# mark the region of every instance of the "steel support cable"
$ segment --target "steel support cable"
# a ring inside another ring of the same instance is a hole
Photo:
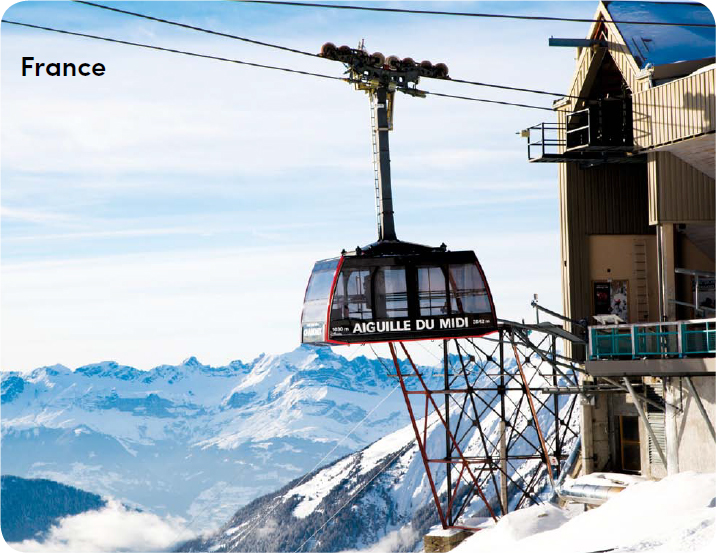
[[[589,100],[589,98],[584,96],[572,95],[541,90],[497,84],[466,80],[449,77],[446,79],[438,79],[442,81],[458,83],[484,87],[501,89],[506,90],[536,94],[553,96],[561,98],[566,98],[582,100]],[[434,77],[426,77],[430,79]]]
[[[209,59],[254,67],[259,68],[277,70],[289,73],[293,73],[333,80],[348,82],[347,78],[275,66],[204,54],[140,43],[100,36],[63,30],[54,28],[2,19],[2,23],[54,32],[58,33],[125,45],[178,54],[199,58]]]
[[[73,0],[74,2],[88,6],[158,22],[221,37],[229,38],[253,44],[308,56],[326,60],[327,58],[318,54],[302,50],[231,34],[212,30],[207,28],[178,22],[144,14],[112,7],[84,0]],[[585,97],[534,89],[459,79],[451,78],[447,82],[452,82],[492,88],[560,97],[560,98],[583,99],[589,99]]]
[[[74,2],[88,6],[158,22],[221,37],[229,38],[249,43],[316,58],[323,59],[327,59],[319,54],[302,50],[231,34],[200,27],[136,12],[121,9],[83,0],[73,0]],[[553,96],[562,98],[579,99],[589,99],[586,97],[546,91],[534,89],[459,79],[451,78],[447,82],[452,82],[499,89]]]
[[[138,47],[147,49],[184,55],[192,57],[215,60],[259,68],[276,70],[291,73],[347,82],[354,82],[347,78],[288,68],[263,64],[218,56],[203,54],[176,49],[106,37],[70,31],[38,25],[2,19],[2,23],[48,31],[73,36]],[[493,100],[423,91],[426,94],[442,97],[518,107],[533,109],[553,111],[549,108],[517,103],[513,103]]]
[[[231,0],[237,2],[320,8],[397,13],[427,15],[454,16],[482,18],[514,19],[518,20],[596,23],[606,23],[663,26],[696,27],[714,28],[716,25],[704,23],[642,21],[628,20],[605,21],[600,19],[562,17],[507,14],[497,14],[473,12],[459,12],[432,10],[420,10],[401,8],[392,8],[357,6],[302,2],[269,0]]]
[[[324,59],[321,55],[305,51],[275,44],[256,40],[231,34],[169,20],[131,11],[121,9],[83,0],[73,0],[75,3],[141,18],[187,29],[202,32],[207,34],[229,38],[254,44],[317,58]]]

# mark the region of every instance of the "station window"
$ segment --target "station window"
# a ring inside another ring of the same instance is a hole
[[[374,276],[376,318],[380,319],[385,318],[400,318],[408,317],[408,305],[405,269],[393,267],[380,267],[376,272]]]
[[[480,274],[475,264],[469,263],[470,264],[449,265],[450,302],[452,313],[456,314],[467,313],[487,313],[491,312],[491,307],[485,286]]]
[[[448,314],[445,275],[441,267],[432,266],[434,267],[418,267],[417,271],[418,275],[418,280],[420,311],[420,316],[436,316]]]
[[[371,273],[369,269],[357,269],[355,270],[343,270],[339,276],[334,294],[332,309],[332,319],[357,319],[368,320],[373,319],[371,301],[370,283]]]

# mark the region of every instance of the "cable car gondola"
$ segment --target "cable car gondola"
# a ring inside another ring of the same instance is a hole
[[[388,133],[391,128],[392,111],[395,89],[414,96],[422,96],[421,91],[409,85],[418,81],[421,68],[414,63],[375,65],[385,59],[381,54],[368,55],[363,49],[337,48],[329,43],[322,48],[322,55],[343,61],[347,64],[356,87],[369,93],[374,111],[374,128],[378,173],[378,241],[350,252],[343,251],[339,257],[316,262],[307,285],[302,315],[302,343],[317,345],[349,344],[483,336],[498,329],[495,309],[487,282],[474,251],[448,251],[444,244],[439,247],[431,247],[398,240],[394,228],[390,171]],[[447,67],[439,63],[441,76],[447,79]]]
[[[496,329],[496,319],[493,302],[480,264],[472,251],[451,251],[398,241],[381,241],[343,254],[336,258],[319,261],[315,264],[306,291],[302,319],[302,342],[317,345],[342,344],[429,339],[442,339],[483,335]]]

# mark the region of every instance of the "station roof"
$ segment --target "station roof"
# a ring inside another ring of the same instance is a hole
[[[616,25],[637,64],[641,70],[649,63],[655,66],[680,62],[713,58],[716,54],[716,32],[715,28],[664,26],[629,24],[617,24]],[[603,1],[604,5],[614,21],[626,20],[631,21],[637,20],[660,22],[697,23],[714,24],[714,17],[706,6],[696,3],[624,1]]]

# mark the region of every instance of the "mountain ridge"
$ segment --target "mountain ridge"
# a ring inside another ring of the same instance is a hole
[[[287,354],[261,355],[250,362],[235,360],[222,367],[207,366],[191,356],[178,365],[160,365],[146,372],[111,360],[88,364],[73,370],[61,365],[43,366],[27,373],[2,372],[2,436],[3,472],[26,477],[46,478],[123,500],[128,504],[162,514],[190,517],[199,531],[226,520],[238,507],[310,471],[322,462],[327,463],[359,449],[408,423],[400,395],[384,400],[398,384],[388,376],[383,361],[359,355],[350,360],[328,349],[302,346]]]

